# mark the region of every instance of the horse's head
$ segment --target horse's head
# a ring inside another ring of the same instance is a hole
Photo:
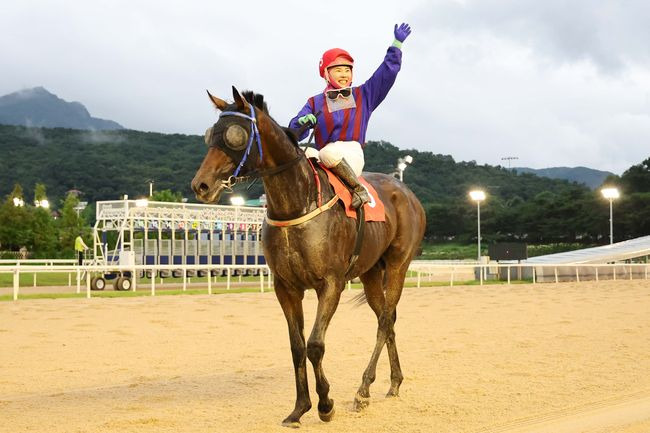
[[[191,184],[198,200],[207,203],[217,202],[223,190],[231,187],[233,177],[244,176],[259,166],[261,158],[261,139],[258,127],[262,110],[256,111],[254,106],[233,86],[233,93],[234,103],[230,104],[208,93],[209,97],[216,108],[222,112],[217,122],[206,131],[205,138],[208,151]]]

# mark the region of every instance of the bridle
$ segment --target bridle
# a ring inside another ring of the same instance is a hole
[[[255,142],[256,143],[259,156],[259,161],[262,161],[263,151],[261,141],[261,136],[257,124],[257,120],[253,104],[247,103],[251,113],[251,116],[237,111],[222,111],[218,118],[229,116],[236,116],[250,121],[250,132],[248,142],[244,151],[243,156],[233,174],[221,182],[223,187],[230,190],[235,184],[253,179],[267,177],[277,174],[286,170],[300,161],[305,155],[304,151],[297,145],[298,153],[295,158],[281,165],[271,168],[263,170],[258,169],[247,173],[243,176],[239,175],[246,162]],[[237,151],[240,149],[232,148],[226,140],[225,146],[232,151]]]

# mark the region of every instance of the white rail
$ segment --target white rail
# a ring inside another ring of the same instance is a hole
[[[457,264],[434,264],[430,262],[413,261],[408,270],[416,273],[417,287],[421,287],[423,278],[443,275],[448,279],[450,287],[454,285],[456,278],[463,270],[466,277],[468,273],[482,285],[491,277],[495,279],[505,278],[506,284],[511,284],[514,268],[517,273],[517,279],[529,279],[532,283],[551,282],[557,283],[566,281],[579,282],[584,281],[648,279],[650,263],[582,264]],[[146,265],[108,266],[87,265],[83,266],[69,265],[52,266],[48,265],[17,265],[0,267],[0,273],[13,273],[13,299],[17,300],[20,293],[20,273],[68,273],[71,286],[71,275],[75,275],[77,293],[81,293],[81,281],[85,278],[86,297],[91,298],[91,274],[131,272],[133,280],[131,290],[136,292],[138,271],[151,272],[150,288],[152,297],[156,292],[156,272],[165,270],[169,271],[182,270],[183,290],[187,290],[188,271],[206,271],[207,275],[196,279],[205,278],[208,288],[208,293],[212,294],[212,271],[226,271],[226,289],[230,291],[232,278],[234,271],[247,270],[258,270],[260,278],[260,291],[264,293],[265,273],[268,274],[267,288],[271,286],[272,275],[267,265]]]

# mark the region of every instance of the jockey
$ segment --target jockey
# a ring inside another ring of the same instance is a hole
[[[352,192],[352,207],[358,208],[369,201],[368,193],[358,180],[365,164],[363,150],[368,122],[371,114],[384,99],[394,83],[401,66],[401,45],[411,32],[409,25],[404,23],[394,27],[394,41],[388,50],[383,62],[371,77],[364,84],[352,88],[352,81],[354,60],[348,52],[339,48],[330,49],[323,54],[319,64],[319,73],[327,81],[324,91],[310,98],[306,104],[290,122],[289,127],[295,129],[307,123],[315,129],[315,139],[318,150],[308,148],[306,152],[308,157],[316,157],[342,180]],[[299,137],[300,141],[308,135],[307,130]]]

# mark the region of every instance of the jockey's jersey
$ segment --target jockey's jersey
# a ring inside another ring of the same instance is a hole
[[[337,141],[357,141],[364,147],[367,127],[371,114],[384,99],[393,85],[400,69],[402,52],[398,47],[390,46],[383,62],[369,79],[361,86],[353,87],[351,96],[354,100],[341,105],[339,101],[328,101],[324,92],[310,98],[297,115],[289,122],[289,127],[294,129],[300,127],[297,119],[308,114],[315,114],[320,111],[315,128],[315,139],[317,148],[320,149],[329,143]],[[305,131],[298,139],[302,140],[308,135],[309,131]],[[341,108],[335,107],[338,102]]]

